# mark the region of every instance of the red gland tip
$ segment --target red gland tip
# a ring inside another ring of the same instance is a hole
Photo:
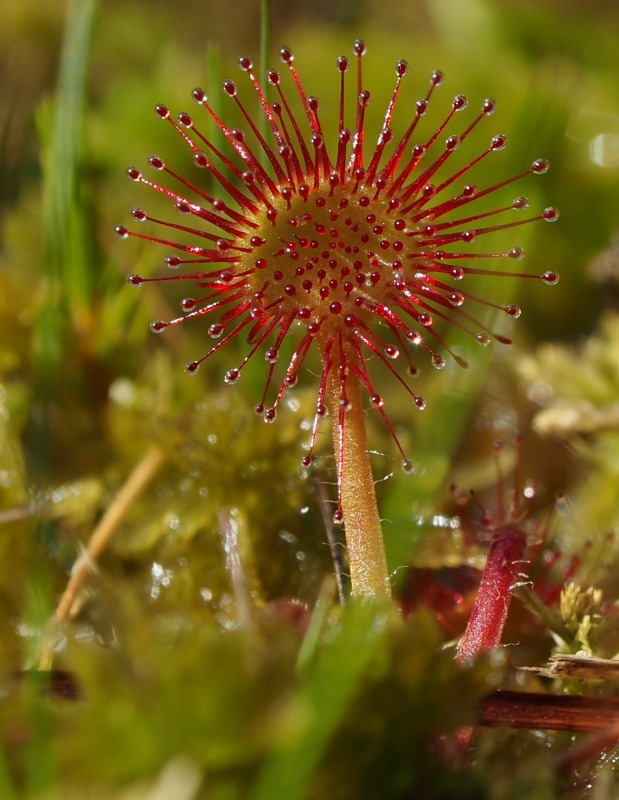
[[[542,214],[542,218],[546,221],[550,222],[554,222],[558,220],[559,216],[559,210],[553,207],[547,207]]]

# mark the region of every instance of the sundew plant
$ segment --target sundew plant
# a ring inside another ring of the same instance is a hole
[[[475,275],[514,277],[514,273],[478,267],[480,261],[523,259],[521,246],[497,253],[468,248],[482,236],[540,219],[555,221],[559,212],[551,206],[535,216],[497,223],[493,218],[529,208],[525,195],[491,211],[472,211],[469,206],[530,174],[545,174],[549,162],[539,158],[524,172],[481,189],[466,179],[483,158],[506,147],[506,136],[496,134],[478,156],[444,175],[441,170],[484,118],[495,112],[495,101],[486,98],[477,116],[446,137],[454,116],[467,108],[467,98],[459,93],[436,130],[411,147],[434,90],[444,82],[442,72],[433,71],[428,92],[418,101],[406,133],[387,150],[394,136],[390,125],[408,63],[402,59],[395,64],[396,80],[374,149],[366,155],[365,111],[371,97],[363,82],[364,41],[356,40],[355,122],[346,128],[346,77],[350,60],[342,55],[335,61],[340,75],[337,147],[330,155],[319,115],[319,100],[308,95],[298,75],[291,48],[283,47],[279,56],[290,72],[303,108],[305,135],[284,89],[279,70],[268,69],[268,80],[279,98],[272,106],[254,75],[252,60],[242,56],[238,63],[253,84],[274,141],[269,145],[237,95],[237,84],[227,79],[222,90],[236,101],[256,142],[252,147],[244,130],[229,128],[214,111],[202,89],[193,90],[193,100],[204,107],[241,161],[238,167],[201,133],[192,116],[183,111],[174,122],[167,105],[157,104],[156,115],[170,122],[191,149],[195,164],[211,173],[228,199],[215,198],[169,168],[159,156],[149,158],[150,167],[173,178],[185,194],[150,180],[136,167],[128,169],[128,177],[168,196],[181,214],[197,218],[189,224],[152,218],[141,208],[133,208],[132,217],[190,236],[188,243],[134,231],[122,225],[115,229],[120,237],[142,237],[173,250],[165,265],[181,274],[164,277],[129,276],[131,285],[167,280],[190,281],[207,293],[200,299],[184,298],[181,303],[185,316],[151,323],[155,333],[187,320],[206,317],[209,335],[218,342],[199,359],[188,363],[185,371],[194,375],[202,362],[243,333],[250,348],[240,364],[225,372],[225,382],[235,385],[249,359],[262,349],[269,365],[265,388],[254,410],[272,423],[286,391],[295,385],[314,343],[320,354],[321,367],[311,439],[302,465],[310,467],[319,424],[328,409],[332,420],[337,476],[335,523],[344,522],[353,594],[374,596],[390,592],[367,444],[361,386],[379,412],[401,456],[405,473],[413,468],[384,409],[384,401],[367,369],[368,356],[380,360],[407,389],[415,406],[422,411],[426,405],[391,363],[405,357],[410,376],[417,372],[415,351],[425,350],[433,367],[443,370],[446,360],[434,347],[444,350],[462,368],[469,364],[449,348],[435,324],[445,320],[465,331],[484,347],[494,339],[506,345],[511,340],[493,332],[473,314],[475,306],[487,305],[517,319],[522,312],[516,304],[501,306],[466,290],[464,278]],[[281,385],[269,404],[269,390],[285,339],[299,323],[304,332],[291,354]],[[556,271],[547,271],[535,277],[551,285],[559,281]],[[220,172],[223,165],[244,185],[241,190]],[[187,189],[197,200],[187,200]]]
[[[315,4],[240,3],[54,0],[43,9],[26,4],[0,10],[2,92],[0,222],[0,520],[4,569],[0,575],[0,795],[4,797],[345,798],[608,798],[616,796],[618,589],[617,275],[619,21],[612,5],[511,3]]]

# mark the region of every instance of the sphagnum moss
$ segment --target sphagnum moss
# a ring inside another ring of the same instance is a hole
[[[468,206],[527,176],[546,173],[548,161],[539,159],[523,172],[482,188],[466,181],[478,163],[504,149],[508,140],[500,133],[474,158],[448,172],[458,148],[495,109],[495,101],[486,98],[477,114],[454,134],[455,121],[469,105],[466,97],[457,94],[446,117],[432,134],[413,145],[418,127],[443,76],[434,71],[426,95],[415,104],[413,116],[403,136],[397,141],[390,126],[408,63],[397,61],[395,82],[375,147],[367,153],[365,116],[371,93],[364,87],[362,71],[365,44],[357,39],[353,48],[357,65],[355,118],[351,128],[346,127],[346,76],[350,59],[339,57],[339,121],[335,149],[329,151],[320,119],[318,99],[308,96],[296,70],[292,51],[286,46],[279,51],[302,107],[304,120],[298,117],[277,69],[267,72],[277,102],[270,103],[254,74],[251,59],[242,56],[238,62],[253,86],[272,138],[267,142],[230,79],[222,87],[246,121],[247,131],[229,127],[216,113],[202,89],[193,90],[194,101],[209,115],[230,145],[231,155],[221,152],[200,130],[193,117],[182,111],[175,120],[166,105],[156,105],[157,116],[169,123],[193,153],[194,165],[207,171],[224,196],[215,197],[168,167],[160,156],[151,156],[149,166],[168,177],[176,190],[150,180],[137,168],[128,169],[128,177],[168,197],[187,223],[154,218],[141,208],[134,208],[132,218],[170,231],[161,237],[118,226],[117,234],[157,242],[174,252],[165,259],[171,275],[147,278],[132,274],[128,282],[137,287],[151,281],[185,281],[199,288],[199,296],[182,300],[182,317],[151,323],[156,333],[185,321],[205,317],[215,344],[208,352],[185,366],[194,375],[203,361],[243,334],[249,348],[242,362],[225,372],[225,382],[235,384],[248,361],[261,350],[268,365],[265,388],[254,409],[268,422],[274,422],[284,394],[296,384],[308,353],[317,348],[321,361],[315,416],[304,466],[309,467],[320,421],[331,414],[337,469],[337,501],[334,520],[345,525],[353,595],[389,595],[390,586],[365,432],[364,391],[386,425],[408,473],[413,468],[385,411],[383,400],[365,361],[374,356],[406,388],[418,410],[426,406],[397,367],[403,361],[410,375],[417,372],[411,353],[425,351],[435,369],[445,367],[444,350],[463,368],[467,362],[451,350],[436,326],[445,321],[473,336],[480,345],[510,340],[491,331],[475,314],[475,307],[490,307],[516,320],[521,310],[514,304],[502,306],[462,289],[470,275],[528,277],[554,285],[559,277],[552,270],[537,276],[475,266],[482,260],[520,261],[524,251],[515,245],[502,252],[484,252],[472,247],[481,237],[540,219],[553,222],[559,215],[553,207],[528,217],[525,196],[491,210],[468,211]],[[283,342],[301,331],[278,387],[271,391]],[[492,218],[515,213],[517,220],[492,222]]]

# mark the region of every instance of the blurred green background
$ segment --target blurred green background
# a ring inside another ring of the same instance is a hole
[[[221,378],[242,351],[222,353],[191,381],[183,372],[184,363],[203,354],[210,340],[198,324],[154,338],[148,322],[177,316],[176,304],[165,284],[129,289],[126,275],[162,271],[163,250],[114,236],[114,225],[128,222],[132,206],[158,207],[159,199],[125,178],[125,169],[157,153],[197,181],[183,146],[152,113],[156,102],[193,113],[190,91],[200,85],[223,115],[233,114],[221,96],[220,81],[232,76],[250,108],[255,96],[236,65],[239,54],[259,58],[260,2],[247,0],[227,4],[210,0],[77,0],[70,2],[23,0],[0,5],[0,522],[1,666],[6,672],[35,665],[40,635],[80,547],[128,474],[154,443],[165,453],[165,467],[132,507],[83,600],[78,620],[59,639],[58,658],[66,667],[103,680],[95,645],[135,639],[148,648],[149,637],[133,631],[167,620],[167,631],[235,629],[237,600],[219,534],[222,509],[238,521],[248,595],[260,607],[281,597],[313,603],[331,567],[317,482],[298,470],[314,401],[311,375],[274,426],[265,426],[251,412],[265,380],[262,365],[251,365],[234,391]],[[381,425],[370,419],[376,471],[380,491],[390,563],[395,571],[417,560],[435,567],[467,560],[431,521],[441,509],[449,513],[449,484],[490,486],[494,475],[488,443],[525,432],[525,465],[544,489],[541,505],[551,505],[555,489],[568,490],[573,509],[566,525],[567,549],[614,527],[619,519],[617,423],[609,412],[617,401],[619,340],[612,325],[619,300],[619,15],[615,0],[465,0],[308,2],[272,2],[271,61],[277,67],[279,45],[290,45],[307,92],[321,99],[321,119],[335,142],[338,87],[336,56],[351,55],[354,38],[365,39],[364,79],[372,93],[368,129],[378,131],[394,81],[394,62],[402,57],[410,63],[393,123],[404,131],[414,101],[425,94],[432,69],[442,69],[446,81],[435,97],[433,122],[442,118],[454,94],[465,93],[474,109],[489,95],[498,101],[498,111],[477,131],[471,157],[497,132],[508,134],[509,147],[475,174],[480,186],[521,172],[537,157],[549,158],[552,170],[542,178],[529,177],[503,197],[527,194],[535,211],[554,204],[562,211],[558,225],[535,224],[498,237],[502,247],[525,246],[524,272],[559,271],[562,281],[552,289],[537,281],[497,280],[496,302],[518,302],[524,314],[511,331],[515,345],[484,351],[454,337],[450,339],[472,362],[471,369],[434,373],[425,363],[416,390],[430,401],[422,420],[387,377],[388,409],[418,468],[416,477],[400,476],[392,445]],[[592,407],[602,418],[595,432],[577,421],[543,439],[529,427],[536,413],[560,400],[583,415]],[[107,753],[114,781],[150,778],[170,755],[183,751],[182,736],[177,749],[152,751],[132,769],[119,753]],[[9,738],[10,763],[25,794],[48,791],[58,777],[50,767],[28,785],[33,759]],[[70,781],[78,781],[87,756],[112,725],[72,744],[60,760]],[[253,733],[247,759],[242,753],[214,770],[239,769],[246,785],[263,755]],[[317,480],[333,481],[328,431],[323,433]],[[180,662],[176,675],[190,675],[196,654]],[[214,644],[205,636],[197,647],[207,660]],[[230,777],[228,797],[245,796]],[[262,691],[268,678],[252,676]],[[90,643],[84,656],[78,635]]]

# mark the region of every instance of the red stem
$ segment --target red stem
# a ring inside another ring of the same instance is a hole
[[[511,601],[513,588],[520,578],[518,564],[522,560],[526,543],[526,535],[519,526],[513,524],[500,528],[496,531],[490,548],[473,608],[455,660],[465,661],[483,651],[498,647],[501,643],[504,629]],[[473,731],[471,726],[458,731],[456,738],[460,750],[463,754],[468,748]]]
[[[465,661],[483,651],[500,646],[512,595],[512,589],[520,578],[518,563],[522,561],[526,540],[524,532],[517,525],[509,525],[498,530],[493,539],[484,569],[475,602],[457,654],[457,661]]]

